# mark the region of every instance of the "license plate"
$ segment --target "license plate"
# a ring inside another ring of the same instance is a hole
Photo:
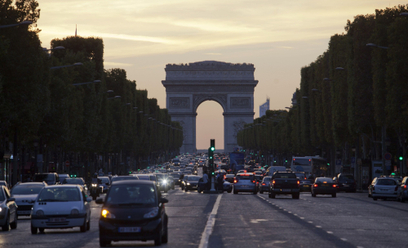
[[[49,222],[65,222],[66,220],[66,218],[51,218],[50,217]]]
[[[291,192],[291,189],[282,189],[282,192]]]
[[[349,185],[344,185],[344,187],[349,187]]]
[[[17,211],[18,214],[31,214],[31,211],[29,210],[27,211]]]
[[[121,227],[117,230],[121,233],[134,233],[141,232],[141,227]]]
[[[311,185],[303,185],[303,187],[309,187]]]

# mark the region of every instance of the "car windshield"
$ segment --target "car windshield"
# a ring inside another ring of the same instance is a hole
[[[3,190],[0,190],[0,201],[4,201],[5,200],[5,196],[4,195]]]
[[[271,180],[271,178],[272,177],[268,176],[263,178],[263,182],[267,182]]]
[[[152,205],[156,204],[156,196],[154,187],[152,185],[138,184],[125,185],[121,184],[122,185],[113,185],[110,189],[109,193],[106,198],[106,203],[112,204],[116,204],[120,205],[123,204],[128,205],[126,204],[133,205],[131,204],[140,205]]]
[[[196,176],[190,176],[186,179],[189,181],[197,181],[202,177]]]
[[[379,185],[396,185],[396,181],[392,179],[379,179],[376,184]]]
[[[12,195],[23,195],[34,194],[38,194],[44,186],[45,185],[35,185],[29,184],[27,185],[18,185],[14,186],[11,192]]]
[[[76,178],[66,178],[65,180],[64,178],[63,184],[73,184],[84,185],[84,181],[82,179]]]
[[[315,182],[324,183],[333,183],[333,179],[329,178],[319,178],[315,180],[317,181]]]
[[[53,187],[49,188],[44,188],[40,193],[37,201],[40,202],[64,201],[80,201],[80,194],[78,189],[73,187]]]

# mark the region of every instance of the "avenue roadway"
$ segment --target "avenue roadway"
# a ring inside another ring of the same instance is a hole
[[[387,247],[408,247],[408,204],[394,201],[373,200],[367,197],[367,193],[338,193],[336,199],[329,196],[318,196],[314,198],[308,193],[302,193],[299,200],[295,200],[288,196],[279,196],[275,199],[269,199],[267,194],[210,194],[199,194],[195,192],[184,192],[177,187],[163,196],[170,201],[166,206],[166,210],[169,217],[169,241],[161,247],[191,248],[190,247],[210,248],[225,247],[312,247],[316,248],[325,247],[355,247],[364,248]],[[79,228],[55,230],[46,229],[44,234],[31,235],[30,230],[30,218],[19,218],[17,229],[6,232],[0,232],[0,247],[48,248],[99,247],[98,220],[101,206],[91,202],[92,212],[91,230],[84,233],[79,232]],[[153,247],[153,241],[141,242],[113,242],[111,247]]]

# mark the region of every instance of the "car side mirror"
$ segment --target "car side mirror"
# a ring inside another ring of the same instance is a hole
[[[99,204],[103,204],[104,202],[103,198],[99,198],[97,199],[96,199],[95,203]]]
[[[158,202],[163,203],[168,203],[168,199],[164,198],[160,198],[160,201]]]
[[[91,202],[92,200],[92,198],[88,197],[86,199],[87,202]]]

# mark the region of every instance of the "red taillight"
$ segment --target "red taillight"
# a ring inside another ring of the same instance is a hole
[[[297,184],[300,185],[300,181],[298,179]]]
[[[253,179],[252,183],[256,183],[255,179],[254,181]]]
[[[226,175],[224,175],[224,181],[226,179]]]
[[[333,187],[336,188],[338,186],[335,184],[333,184]]]
[[[318,187],[318,184],[314,184],[313,187],[316,187],[314,188]]]
[[[239,181],[236,179],[234,179],[233,183],[237,183]]]
[[[407,185],[404,185],[403,188],[406,189],[407,189]]]
[[[272,184],[275,184],[275,180],[274,181],[273,179]]]
[[[261,184],[264,186],[267,184],[263,183]]]

